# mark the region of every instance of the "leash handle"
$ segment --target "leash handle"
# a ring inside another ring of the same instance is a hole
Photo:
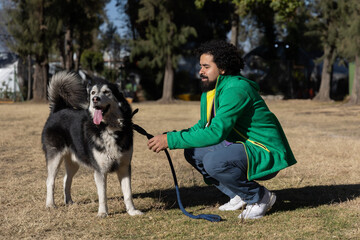
[[[172,163],[170,155],[167,149],[164,149],[165,153],[167,157],[171,170],[175,186],[177,196],[177,200],[179,207],[184,214],[189,217],[195,219],[204,219],[213,222],[218,222],[222,220],[220,216],[218,215],[209,214],[205,214],[193,215],[186,211],[182,204],[180,196],[180,191],[179,189],[175,171]],[[133,124],[133,129],[137,131],[139,133],[145,136],[149,139],[150,139],[154,136],[146,132],[143,128],[136,124]],[[134,112],[137,113],[136,109]]]

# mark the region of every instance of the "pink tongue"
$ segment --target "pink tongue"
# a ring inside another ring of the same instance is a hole
[[[100,110],[98,110],[96,109],[94,114],[93,123],[97,125],[99,125],[101,122],[103,117],[102,115],[102,111]]]

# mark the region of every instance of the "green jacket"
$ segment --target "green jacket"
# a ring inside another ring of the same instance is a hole
[[[201,95],[201,120],[191,128],[176,132],[167,132],[168,145],[170,149],[180,149],[209,146],[217,144],[224,140],[244,144],[248,159],[248,170],[247,174],[248,180],[252,180],[260,178],[290,166],[296,163],[296,161],[280,124],[275,115],[270,111],[258,92],[259,88],[256,83],[241,76],[226,76],[220,75],[217,80],[214,102],[215,106],[215,117],[211,120],[211,124],[207,127],[207,103],[206,92]]]

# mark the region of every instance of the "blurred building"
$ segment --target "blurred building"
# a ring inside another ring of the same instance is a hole
[[[19,85],[23,83],[23,79],[18,77],[19,69],[21,66],[21,62],[16,54],[12,52],[8,46],[8,43],[12,41],[12,39],[6,28],[6,23],[4,15],[2,10],[0,8],[0,100],[17,100],[22,99],[22,95],[21,90]]]
[[[301,48],[282,42],[278,42],[271,46],[260,46],[247,53],[244,57],[245,66],[242,72],[242,75],[258,83],[260,87],[261,94],[266,95],[282,95],[286,98],[313,98],[317,83],[312,82],[311,75],[315,65],[310,56]]]
[[[271,46],[259,46],[248,53],[244,56],[245,66],[241,73],[246,77],[259,83],[261,95],[281,95],[286,99],[292,98],[301,99],[313,98],[319,90],[321,80],[322,68],[323,62],[315,63],[312,57],[306,51],[299,47],[283,42],[278,42]],[[348,67],[346,62],[337,59],[333,65],[333,72],[331,82],[330,97],[335,100],[343,100],[348,92]],[[321,52],[319,56],[323,54]]]

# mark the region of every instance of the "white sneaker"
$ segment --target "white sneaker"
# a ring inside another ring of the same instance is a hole
[[[246,202],[245,202],[240,198],[241,197],[237,195],[231,199],[230,200],[229,202],[224,204],[219,207],[219,210],[224,211],[232,211],[237,210],[241,208],[246,205]]]
[[[260,202],[253,204],[249,204],[247,205],[245,210],[238,216],[238,218],[247,219],[257,219],[263,217],[266,213],[274,204],[276,200],[276,195],[265,188],[265,193],[263,197],[260,201]]]

